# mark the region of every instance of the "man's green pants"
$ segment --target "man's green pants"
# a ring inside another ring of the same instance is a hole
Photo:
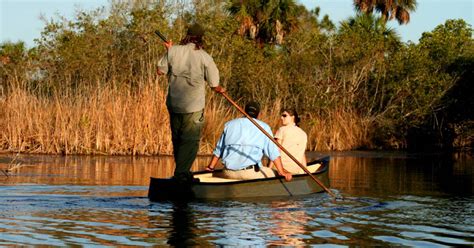
[[[192,165],[196,157],[199,147],[200,138],[204,123],[204,118],[203,111],[200,111],[192,113],[174,113],[170,112],[170,122],[172,135],[173,153],[176,166],[174,174],[174,178],[178,181],[183,182],[190,182],[192,179],[192,174],[190,171]]]

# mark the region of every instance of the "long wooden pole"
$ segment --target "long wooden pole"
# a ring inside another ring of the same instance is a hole
[[[259,130],[263,133],[281,150],[285,153],[302,169],[320,186],[329,194],[334,198],[336,198],[335,194],[329,189],[319,180],[303,165],[291,154],[280,144],[267,132],[250,116],[237,104],[225,93],[227,92],[221,92],[222,95],[234,106],[252,122]]]

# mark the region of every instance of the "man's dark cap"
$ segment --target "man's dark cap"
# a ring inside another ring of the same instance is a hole
[[[245,112],[251,116],[255,118],[257,117],[260,111],[260,106],[258,102],[254,101],[251,101],[247,103],[245,107]]]
[[[189,27],[187,31],[187,35],[192,36],[203,36],[205,32],[204,28],[200,25],[197,23],[195,23]]]

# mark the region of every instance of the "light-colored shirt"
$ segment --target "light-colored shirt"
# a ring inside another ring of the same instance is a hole
[[[221,159],[226,168],[232,170],[239,170],[252,165],[258,164],[258,166],[262,166],[262,159],[263,155],[267,156],[272,161],[276,159],[281,155],[276,145],[266,136],[251,122],[246,118],[239,118],[230,121],[225,124],[224,130],[220,137],[213,154]],[[271,135],[273,135],[270,127],[265,123],[259,120],[254,119],[263,129]]]
[[[175,113],[192,113],[204,109],[205,103],[205,81],[207,81],[210,87],[217,87],[219,84],[219,72],[215,63],[210,55],[202,49],[196,50],[194,43],[189,43],[185,45],[175,45],[169,48],[168,52],[159,61],[158,69],[163,73],[168,75],[169,85],[167,100],[167,105],[170,110]]]
[[[305,152],[307,144],[307,134],[300,128],[294,124],[289,125],[280,127],[276,132],[275,137],[286,150],[292,155],[301,163],[303,164],[304,160]],[[289,171],[293,173],[300,173],[304,172],[286,153],[282,153],[281,159],[284,168]]]

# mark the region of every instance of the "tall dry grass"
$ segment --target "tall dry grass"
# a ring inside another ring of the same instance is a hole
[[[164,91],[156,84],[150,84],[135,94],[128,90],[116,90],[108,88],[104,88],[95,92],[71,97],[60,97],[46,98],[38,97],[23,90],[19,89],[14,90],[1,101],[1,113],[0,127],[2,131],[0,144],[2,149],[7,151],[58,154],[154,154],[169,153],[171,146],[169,139],[168,117],[166,112]]]
[[[354,112],[342,109],[337,109],[328,113],[326,118],[315,116],[309,113],[308,117],[309,121],[303,127],[307,132],[309,138],[308,143],[308,150],[319,150],[323,151],[330,150],[351,150],[363,147],[371,147],[371,131],[370,129],[374,124],[372,119],[360,116]]]
[[[0,100],[0,150],[12,152],[58,154],[148,155],[155,154],[172,154],[172,148],[168,113],[165,105],[166,91],[157,82],[149,82],[140,90],[119,89],[106,87],[91,92],[73,96],[39,97],[17,87]],[[326,118],[310,113],[303,115],[302,127],[308,134],[308,150],[348,150],[368,145],[369,141],[371,122],[350,111],[336,110],[326,114]],[[205,117],[206,123],[203,133],[199,154],[210,154],[222,131],[225,122],[242,115],[221,96],[210,92],[208,96]],[[275,130],[279,127],[282,100],[277,100],[272,106],[262,106],[261,119],[266,122]],[[234,99],[242,106],[246,103]]]

